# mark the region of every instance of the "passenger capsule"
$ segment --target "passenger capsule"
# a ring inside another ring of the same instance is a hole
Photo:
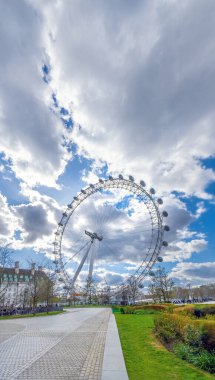
[[[112,182],[113,178],[112,176],[111,176],[109,176],[109,180],[111,180]]]
[[[170,231],[170,227],[167,225],[164,226],[164,231]]]
[[[86,194],[86,192],[83,188],[81,191],[83,194]]]
[[[134,177],[130,175],[129,176],[129,180],[132,182],[134,182]]]
[[[162,205],[163,204],[163,200],[160,198],[158,198],[157,201],[159,205]]]
[[[165,248],[166,247],[168,246],[168,242],[167,241],[163,241],[162,244]]]
[[[142,180],[141,179],[140,184],[143,188],[144,187],[146,186],[146,183]]]
[[[124,179],[122,175],[120,173],[119,178],[119,179],[123,180]]]
[[[105,182],[101,179],[99,179],[100,184],[101,183],[103,183]]]
[[[153,196],[156,192],[154,188],[150,188],[150,192]]]
[[[155,276],[155,273],[153,271],[149,271],[149,276]]]
[[[167,211],[163,211],[162,213],[163,217],[168,217],[168,212]]]
[[[157,256],[157,261],[159,262],[163,262],[163,258],[159,256],[158,258]]]

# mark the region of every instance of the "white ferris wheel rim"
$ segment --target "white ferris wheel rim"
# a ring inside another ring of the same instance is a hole
[[[137,270],[123,283],[116,286],[117,291],[125,287],[127,282],[132,279],[135,281],[142,282],[145,277],[154,273],[150,271],[156,261],[162,261],[162,257],[160,257],[160,253],[162,246],[167,246],[168,244],[163,238],[164,230],[169,231],[169,227],[163,224],[163,218],[168,216],[167,211],[160,212],[159,207],[163,202],[161,198],[155,198],[155,191],[152,187],[148,192],[145,188],[145,182],[141,180],[139,185],[137,184],[132,176],[125,180],[121,174],[118,178],[109,177],[108,179],[100,179],[96,184],[92,184],[81,190],[79,194],[76,195],[63,213],[57,229],[55,233],[54,248],[53,252],[54,256],[55,271],[61,281],[63,281],[69,290],[71,287],[72,279],[65,268],[63,261],[63,256],[61,248],[62,244],[63,236],[66,227],[75,210],[88,198],[94,194],[102,190],[115,189],[120,189],[127,190],[132,194],[139,196],[146,206],[150,215],[152,226],[152,231],[156,231],[156,240],[154,247],[150,247],[151,252],[149,260],[147,262],[144,258],[141,264]]]

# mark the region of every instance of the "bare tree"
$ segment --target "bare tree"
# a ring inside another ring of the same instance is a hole
[[[152,297],[155,301],[157,300],[160,302],[169,302],[172,296],[173,286],[174,286],[174,282],[170,277],[169,279],[168,272],[164,269],[166,268],[159,267],[156,272],[155,272],[150,285],[149,286],[149,290],[152,296]]]
[[[173,298],[183,301],[183,300],[187,301],[188,300],[192,301],[201,302],[203,298],[204,299],[210,298],[211,299],[215,299],[215,285],[213,282],[212,284],[196,286],[191,286],[191,284],[187,284],[184,286],[174,286],[173,291]]]
[[[83,295],[85,299],[85,303],[87,303],[91,304],[92,302],[95,298],[96,290],[95,281],[91,278],[88,277],[86,281],[86,283],[83,289],[83,291],[82,295]]]
[[[13,252],[13,250],[11,249],[9,244],[5,244],[5,245],[0,246],[0,302],[1,304],[3,300],[4,302],[5,295],[10,285],[10,282],[8,278],[6,282],[4,277],[5,273],[5,269],[12,266],[13,262],[11,258],[11,256]]]
[[[111,293],[110,288],[109,286],[105,286],[104,289],[100,290],[99,294],[98,295],[98,302],[101,304],[106,304],[104,305],[110,304]]]
[[[131,298],[132,303],[135,304],[135,302],[140,293],[140,285],[136,278],[132,276],[132,277],[129,278],[128,283],[128,290],[129,298]]]
[[[57,284],[55,272],[54,273],[53,266],[49,263],[51,262],[46,261],[45,263],[44,261],[43,267],[39,267],[42,274],[41,279],[41,283],[42,289],[41,298],[45,303],[47,307],[52,306],[53,302],[57,302],[55,301],[59,299],[56,297],[57,291]]]
[[[37,306],[38,302],[48,302],[50,298],[50,294],[52,294],[51,282],[47,276],[43,271],[43,267],[37,263],[31,262],[31,279],[29,285],[29,289],[30,303],[33,308],[34,312]]]

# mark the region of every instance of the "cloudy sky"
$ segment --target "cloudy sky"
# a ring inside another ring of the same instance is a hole
[[[214,253],[215,249],[214,225],[215,189],[215,90],[215,5],[214,0],[189,0],[182,2],[171,0],[111,1],[27,0],[0,0],[0,206],[0,236],[2,244],[9,242],[14,250],[14,257],[24,265],[27,258],[41,259],[45,254],[50,256],[54,232],[62,211],[80,189],[102,177],[132,174],[138,183],[142,178],[149,188],[153,186],[162,198],[169,214],[168,221],[172,231],[166,237],[170,245],[162,251],[165,266],[177,282],[198,284],[213,282],[215,277]],[[120,198],[123,207],[119,208],[119,194],[106,194],[109,200],[102,204],[97,197],[86,205],[71,223],[64,240],[65,258],[69,255],[70,246],[69,235],[74,240],[80,226],[85,227],[89,221],[98,225],[95,214],[103,215],[104,208],[111,216],[105,231],[115,233],[119,225],[138,230],[138,224],[146,218],[144,209],[138,208],[133,199]],[[140,261],[138,248],[141,241],[148,238],[127,233],[122,239],[115,240],[112,248],[97,249],[97,253],[104,264],[97,266],[97,275],[104,278],[104,272],[112,280],[123,274],[126,266],[130,269]],[[112,253],[119,252],[116,260]]]

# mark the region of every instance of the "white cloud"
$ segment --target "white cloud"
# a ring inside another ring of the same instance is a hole
[[[11,207],[17,218],[19,223],[20,239],[13,242],[16,249],[21,249],[25,247],[30,247],[37,251],[41,251],[50,254],[53,249],[52,243],[54,239],[54,232],[60,219],[61,213],[61,208],[55,199],[45,195],[41,195],[37,190],[33,190],[24,184],[21,185],[21,194],[29,199],[29,203],[16,205]]]
[[[0,150],[9,161],[12,169],[18,178],[30,185],[42,184],[48,186],[56,186],[56,180],[63,171],[70,156],[67,151],[65,144],[66,133],[61,123],[51,110],[51,93],[47,86],[42,79],[42,67],[46,56],[42,31],[44,22],[43,17],[40,12],[32,8],[31,4],[23,0],[18,3],[14,2],[5,2],[0,4],[0,35],[1,60],[0,67],[1,77],[0,100],[0,131],[1,137]]]
[[[0,193],[0,239],[1,243],[7,243],[13,238],[15,231],[18,227],[18,223],[17,219],[14,214],[11,210],[8,204],[6,197],[4,196]]]
[[[168,247],[163,255],[165,263],[166,262],[172,262],[183,261],[191,258],[192,254],[201,252],[207,248],[207,240],[205,239],[193,239],[189,241],[180,241],[174,242],[168,246]]]
[[[207,210],[204,204],[204,202],[199,202],[197,204],[197,208],[196,213],[195,215],[196,219],[200,218],[202,214],[206,212]]]
[[[187,263],[178,263],[171,273],[171,277],[172,277],[179,280],[183,282],[185,281],[190,282],[194,284],[207,284],[211,282],[214,282],[215,276],[215,262],[211,262],[197,263],[185,262]]]
[[[94,6],[76,1],[59,1],[56,6],[44,7],[46,22],[46,37],[49,31],[51,37],[46,39],[46,49],[51,67],[51,86],[56,92],[61,103],[71,110],[76,126],[73,132],[73,139],[78,144],[79,153],[103,163],[107,162],[110,171],[133,172],[138,179],[142,177],[164,191],[175,190],[208,198],[204,188],[215,179],[215,175],[211,169],[206,169],[198,160],[214,154],[214,93],[213,89],[215,56],[213,52],[215,27],[213,17],[214,3],[189,1],[185,4],[169,1],[136,2],[130,6],[121,1],[116,3],[96,2]],[[207,25],[202,21],[207,19]]]

